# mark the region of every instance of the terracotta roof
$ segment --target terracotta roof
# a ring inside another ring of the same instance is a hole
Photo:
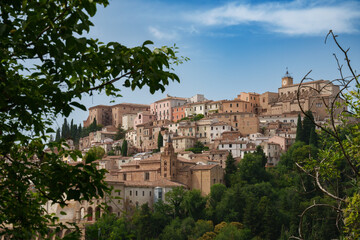
[[[200,165],[197,165],[190,168],[193,170],[208,170],[220,165],[217,164],[205,165],[198,164]]]
[[[188,101],[184,98],[178,97],[166,97],[166,98],[156,101],[153,103],[157,103],[169,100],[181,100]]]
[[[89,110],[97,108],[110,108],[113,106],[103,105],[95,105],[97,106],[90,107]]]
[[[143,104],[129,103],[122,103],[114,105],[111,107],[123,106],[121,105],[136,107],[145,107],[149,108],[151,106],[149,105]]]
[[[214,149],[210,151],[210,154],[225,154],[229,152],[226,150],[220,150]]]
[[[151,181],[125,181],[124,184],[127,187],[159,187],[175,187],[180,186],[187,187],[186,185],[176,182],[171,181],[166,179],[159,179],[161,180]]]
[[[218,144],[247,144],[247,143],[246,141],[234,140],[220,140],[220,143]]]
[[[219,126],[226,125],[230,126],[230,124],[220,121],[221,122],[212,123],[211,126]]]
[[[185,138],[191,139],[195,139],[195,137],[191,136],[180,136],[176,137],[173,137],[172,140],[183,139],[187,139]]]
[[[178,156],[177,159],[179,162],[189,163],[196,164],[191,160],[181,157]]]

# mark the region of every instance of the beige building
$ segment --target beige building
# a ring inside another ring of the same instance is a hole
[[[293,84],[293,78],[287,73],[281,80],[282,86],[278,89],[277,98],[275,101],[275,93],[268,93],[261,95],[260,100],[261,108],[261,114],[270,115],[278,115],[290,113],[301,113],[301,108],[305,111],[311,110],[313,113],[316,120],[321,121],[327,118],[329,114],[326,106],[330,104],[335,98],[339,91],[339,86],[335,85],[331,82],[327,80],[322,80],[307,82],[301,84]],[[340,113],[344,109],[336,109],[335,116]]]
[[[173,146],[175,150],[175,152],[179,152],[184,151],[189,148],[191,148],[195,145],[196,139],[195,137],[187,136],[177,136],[172,139],[173,143]]]
[[[130,114],[128,113],[136,114],[137,112],[144,111],[149,111],[149,105],[140,104],[126,103],[123,103],[112,106],[100,105],[89,108],[89,115],[87,119],[88,120],[83,121],[83,123],[84,127],[88,127],[96,118],[97,124],[99,124],[104,126],[111,125],[117,127],[122,124],[122,116],[125,114]]]
[[[224,122],[228,124],[238,131],[241,135],[245,136],[250,134],[253,133],[259,132],[259,121],[258,116],[252,113],[241,113],[236,112],[228,113],[230,112],[226,113],[216,113],[211,116],[214,118],[216,118],[220,121]]]
[[[131,113],[127,113],[129,114],[124,114],[122,117],[122,128],[125,130],[133,129],[134,127],[134,121],[137,115],[138,114]]]

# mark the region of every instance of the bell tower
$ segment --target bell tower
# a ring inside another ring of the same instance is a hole
[[[289,73],[288,71],[288,67],[285,75],[282,79],[282,87],[284,87],[293,85],[293,79]]]
[[[164,150],[161,154],[161,167],[160,165],[161,176],[169,180],[175,180],[177,175],[177,157],[174,151],[174,150],[170,136],[169,136],[164,148]]]

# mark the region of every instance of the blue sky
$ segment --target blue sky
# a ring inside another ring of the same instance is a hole
[[[276,92],[281,83],[281,78],[285,73],[287,66],[296,84],[308,71],[313,70],[310,76],[314,79],[337,79],[339,75],[333,53],[337,54],[342,61],[342,56],[331,40],[324,44],[325,36],[331,28],[339,37],[339,41],[346,48],[350,47],[349,55],[355,68],[360,70],[360,1],[308,1],[304,0],[286,1],[235,1],[217,0],[182,1],[110,0],[109,6],[99,9],[93,20],[94,26],[91,30],[90,36],[105,42],[116,41],[129,46],[141,45],[145,40],[153,40],[155,47],[177,45],[182,56],[190,57],[190,61],[174,69],[181,79],[181,83],[170,83],[165,92],[151,95],[146,87],[132,92],[126,89],[122,89],[123,98],[117,99],[106,98],[105,94],[82,98],[82,102],[88,107],[101,104],[112,104],[126,102],[150,104],[168,94],[183,97],[190,97],[199,93],[212,100],[231,99],[241,92],[255,92],[262,93],[268,91]],[[88,113],[78,110],[70,116],[78,123],[86,119]],[[115,103],[109,102],[115,99]]]

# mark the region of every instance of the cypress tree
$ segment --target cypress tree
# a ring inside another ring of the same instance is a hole
[[[315,126],[311,129],[309,141],[309,145],[312,145],[316,147],[318,146],[318,138],[317,134],[315,130]]]
[[[225,185],[228,187],[230,187],[231,183],[230,182],[230,176],[236,172],[237,168],[235,164],[235,159],[233,157],[231,152],[230,151],[228,157],[227,155],[226,163],[224,179],[225,181]]]
[[[299,141],[303,141],[303,128],[302,123],[301,116],[302,115],[298,114],[297,126],[296,135],[296,142]]]
[[[314,119],[314,118],[311,111],[309,109],[307,112],[306,110],[305,116],[303,122],[303,140],[307,145],[309,144],[310,136],[311,131],[314,126],[315,128]]]
[[[160,151],[160,149],[163,145],[163,137],[160,131],[159,130],[158,139],[158,151]]]
[[[56,132],[55,142],[59,142],[61,138],[60,129],[59,127]]]
[[[127,156],[127,141],[124,139],[121,149],[121,155],[123,156]]]

